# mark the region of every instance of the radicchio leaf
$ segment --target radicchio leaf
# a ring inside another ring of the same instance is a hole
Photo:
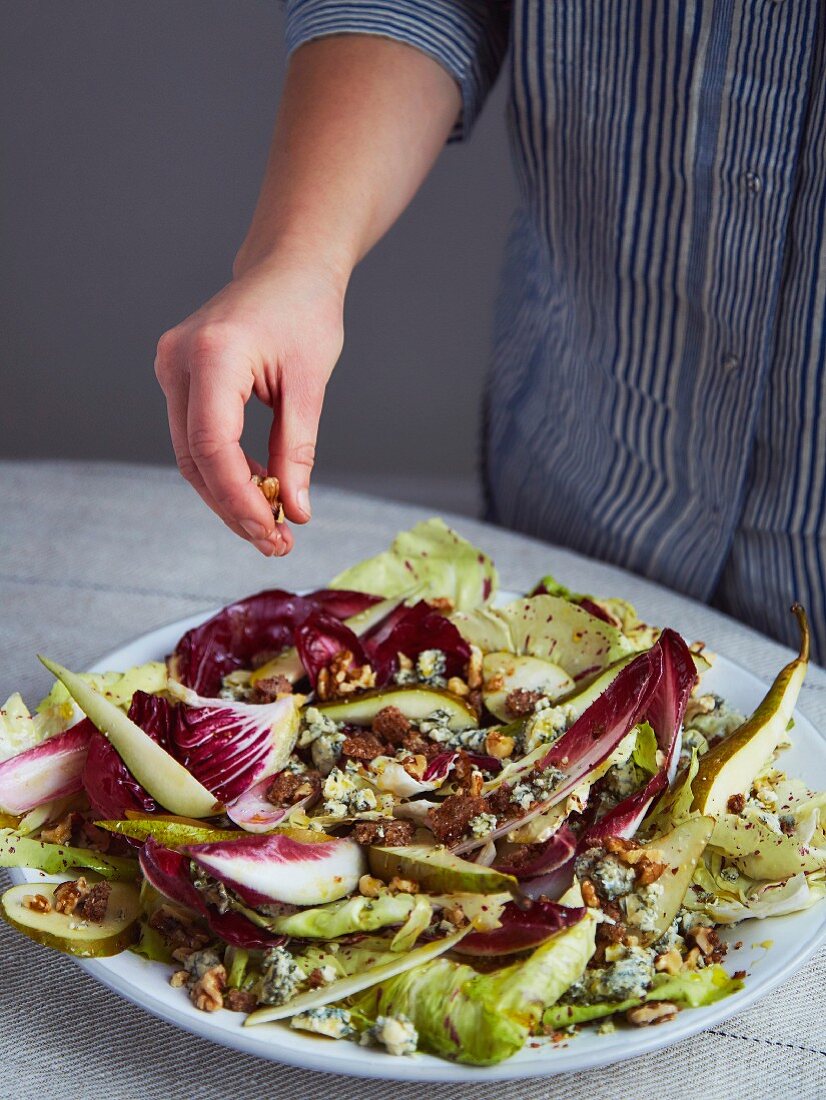
[[[272,777],[268,777],[246,791],[224,809],[227,816],[244,830],[253,833],[262,833],[270,831],[277,825],[285,820],[290,814],[307,810],[318,799],[318,794],[311,794],[288,806],[277,806],[270,802],[267,796],[273,781]]]
[[[169,689],[184,700],[178,707],[169,706],[172,752],[191,774],[223,803],[232,802],[256,783],[275,774],[283,768],[293,747],[298,730],[300,697],[285,695],[264,706],[204,698],[171,683]]]
[[[157,803],[131,774],[119,755],[104,736],[93,727],[93,731],[82,779],[83,785],[92,808],[99,817],[105,819],[124,819],[128,810],[155,813],[158,808]]]
[[[276,589],[265,591],[228,605],[206,622],[186,633],[178,643],[172,661],[172,677],[203,696],[215,696],[219,691],[224,677],[237,669],[251,667],[256,658],[274,655],[295,643],[295,631],[313,611],[320,611],[337,619],[351,617],[376,603],[381,598],[358,592],[321,590],[306,596]]]
[[[500,914],[501,927],[488,932],[471,932],[453,947],[453,951],[458,954],[480,957],[490,957],[514,954],[535,948],[555,934],[578,923],[585,915],[585,909],[563,906],[549,900],[537,900],[527,909],[520,908],[513,902],[507,903]]]
[[[314,688],[321,670],[329,666],[333,659],[345,651],[351,654],[351,668],[359,667],[370,663],[360,640],[343,622],[324,611],[316,610],[311,612],[296,630],[295,643],[302,664],[307,672]]]
[[[206,902],[203,895],[193,884],[188,871],[189,860],[181,853],[162,847],[150,836],[142,846],[139,857],[141,869],[146,880],[166,898],[191,910],[205,919],[212,931],[221,939],[233,946],[248,949],[264,949],[284,944],[286,937],[273,935],[249,921],[242,913],[231,911],[222,914],[213,906]]]
[[[659,655],[660,675],[652,685],[644,715],[654,731],[663,762],[660,768],[642,788],[624,799],[584,832],[580,840],[580,849],[598,844],[611,835],[629,839],[633,837],[653,801],[673,780],[680,752],[682,724],[688,699],[697,679],[696,667],[684,640],[673,630],[668,629],[663,631],[651,652]]]
[[[631,661],[536,764],[531,771],[520,774],[519,781],[525,781],[534,773],[540,774],[549,768],[559,769],[564,775],[549,797],[537,803],[525,813],[500,823],[488,836],[493,840],[529,822],[563,800],[582,783],[593,770],[607,759],[621,741],[640,720],[651,696],[652,684],[657,683],[663,658],[658,650],[648,650]],[[452,849],[457,854],[462,854],[479,846],[486,838],[462,841]]]
[[[397,670],[399,652],[414,661],[424,650],[437,649],[445,653],[446,661],[446,677],[464,676],[470,656],[470,647],[454,624],[424,601],[420,601],[411,607],[401,606],[365,637],[364,644],[372,665],[376,671],[379,685],[388,682]]]
[[[82,789],[82,777],[93,727],[87,719],[61,733],[47,739],[39,744],[0,763],[0,812],[19,816],[47,802],[74,794]]]
[[[366,867],[363,850],[356,842],[347,838],[326,838],[313,833],[293,831],[263,835],[254,835],[230,841],[186,846],[185,851],[207,872],[230,887],[247,903],[254,906],[275,902],[299,905],[325,904],[342,898],[355,889]]]
[[[547,841],[527,846],[521,851],[501,858],[494,863],[494,869],[514,876],[521,881],[543,875],[549,874],[565,864],[574,855],[577,845],[576,837],[568,825],[564,824]]]

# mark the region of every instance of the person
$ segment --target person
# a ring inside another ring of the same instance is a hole
[[[310,518],[309,483],[324,389],[343,345],[342,307],[350,273],[411,200],[447,140],[466,138],[500,69],[507,69],[511,147],[520,196],[504,263],[486,402],[484,471],[490,519],[613,562],[717,606],[790,643],[796,641],[791,599],[803,601],[811,612],[815,659],[826,659],[826,234],[826,8],[815,0],[752,0],[747,4],[690,0],[543,0],[291,0],[287,5],[288,71],[259,202],[227,287],[159,341],[156,370],[167,398],[172,441],[181,471],[224,522],[266,554],[287,553],[293,540],[287,527],[276,528],[239,444],[245,404],[253,393],[273,409],[268,469],[280,478],[286,517],[299,525]]]

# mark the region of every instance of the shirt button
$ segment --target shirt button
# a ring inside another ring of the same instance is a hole
[[[743,182],[747,190],[753,194],[758,194],[762,188],[762,181],[759,175],[750,171],[743,175]]]
[[[738,357],[732,353],[728,353],[722,358],[721,365],[723,370],[728,373],[735,371],[740,366],[740,361]]]

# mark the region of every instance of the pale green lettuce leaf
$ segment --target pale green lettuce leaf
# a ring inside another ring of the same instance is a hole
[[[702,913],[718,924],[733,924],[747,919],[777,916],[808,909],[826,895],[822,871],[807,875],[801,872],[783,881],[767,882],[753,879],[743,875],[733,865],[726,863],[718,853],[708,853],[695,869],[691,887],[684,897],[684,907],[692,911]]]
[[[580,607],[560,597],[542,595],[519,599],[502,608],[484,608],[478,611],[458,612],[451,619],[466,639],[486,653],[503,650],[519,654],[526,654],[553,662],[575,679],[593,676],[635,650],[631,642],[615,627],[591,615]]]
[[[660,633],[659,628],[649,626],[640,619],[633,605],[622,598],[606,598],[584,593],[575,592],[559,582],[551,575],[547,575],[541,579],[536,587],[543,587],[549,595],[556,596],[578,605],[585,599],[596,605],[608,615],[612,621],[632,643],[636,650],[640,651],[650,648],[656,641]]]
[[[658,832],[667,832],[692,815],[693,794],[692,783],[699,769],[699,757],[696,749],[692,749],[692,753],[688,766],[677,776],[674,786],[667,788],[644,820],[640,830],[647,835]]]
[[[10,829],[0,829],[0,867],[25,867],[40,870],[50,874],[61,874],[75,868],[88,869],[98,873],[105,878],[116,880],[130,880],[138,877],[138,864],[136,860],[109,855],[84,849],[44,842],[25,837]]]
[[[553,936],[526,959],[491,974],[480,974],[469,965],[442,958],[373,987],[352,1001],[355,1011],[369,1022],[381,1015],[410,1017],[419,1035],[419,1050],[470,1064],[483,1065],[496,1064],[516,1053],[539,1022],[543,1009],[557,1000],[582,973],[594,950],[595,920],[589,912],[579,923]]]
[[[432,518],[397,536],[389,549],[339,574],[329,585],[333,588],[357,590],[385,597],[405,596],[411,593],[422,599],[448,597],[458,610],[471,610],[487,602],[496,591],[498,583],[497,571],[488,557],[446,525],[441,519]]]
[[[820,826],[806,841],[799,833],[801,826],[805,829],[808,824],[806,819],[798,823],[790,835],[783,834],[774,824],[775,815],[767,814],[750,805],[739,815],[725,813],[718,818],[710,842],[713,847],[723,853],[744,875],[754,879],[774,882],[789,878],[798,873],[826,870],[826,836]]]
[[[15,756],[36,746],[46,739],[64,731],[68,727],[74,716],[74,706],[69,702],[57,703],[39,708],[41,712],[35,715],[31,714],[19,693],[13,693],[0,708],[0,762]]]
[[[149,694],[156,694],[165,690],[167,685],[167,670],[164,662],[149,662],[121,672],[87,673],[80,674],[80,678],[121,709],[128,710],[132,697],[136,691],[143,691]],[[56,681],[49,693],[37,706],[38,713],[43,714],[55,707],[70,707],[69,717],[75,713],[74,703],[67,689],[60,681]]]
[[[320,907],[301,910],[290,915],[269,919],[267,925],[274,932],[300,938],[329,940],[360,931],[372,931],[385,927],[404,924],[416,906],[416,896],[403,893],[395,894],[383,893],[374,899],[359,895]]]
[[[667,1001],[683,1007],[698,1007],[712,1004],[743,988],[743,981],[731,978],[721,966],[715,964],[701,970],[681,972],[675,975],[659,974],[655,979],[651,990],[642,998],[631,998],[618,1002],[602,1002],[591,1005],[574,1005],[558,1004],[546,1009],[541,1020],[546,1027],[562,1028],[623,1012],[647,1002],[656,1001]]]

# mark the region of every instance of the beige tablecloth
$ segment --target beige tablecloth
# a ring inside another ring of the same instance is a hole
[[[298,1100],[405,1100],[409,1098],[624,1098],[668,1100],[684,1097],[739,1100],[786,1095],[799,1100],[826,1096],[826,953],[822,952],[802,972],[744,1014],[664,1052],[586,1074],[489,1085],[408,1085],[340,1078],[262,1062],[181,1033],[109,993],[68,960],[38,948],[3,926],[0,930],[0,1096],[23,1100],[62,1096],[151,1100],[288,1097]],[[314,492],[315,521],[298,535],[296,551],[285,560],[264,560],[223,529],[173,471],[153,468],[68,464],[0,463],[0,701],[15,689],[34,702],[49,684],[33,654],[43,650],[79,668],[136,634],[266,586],[300,587],[320,584],[342,566],[383,548],[395,532],[426,516],[422,509],[321,489]],[[577,589],[627,596],[649,620],[672,625],[693,638],[713,639],[715,648],[769,680],[789,652],[718,613],[605,565],[468,520],[456,520],[458,528],[494,556],[505,588],[522,589],[548,570]],[[826,731],[826,672],[813,669],[803,690],[801,708],[820,730]]]

